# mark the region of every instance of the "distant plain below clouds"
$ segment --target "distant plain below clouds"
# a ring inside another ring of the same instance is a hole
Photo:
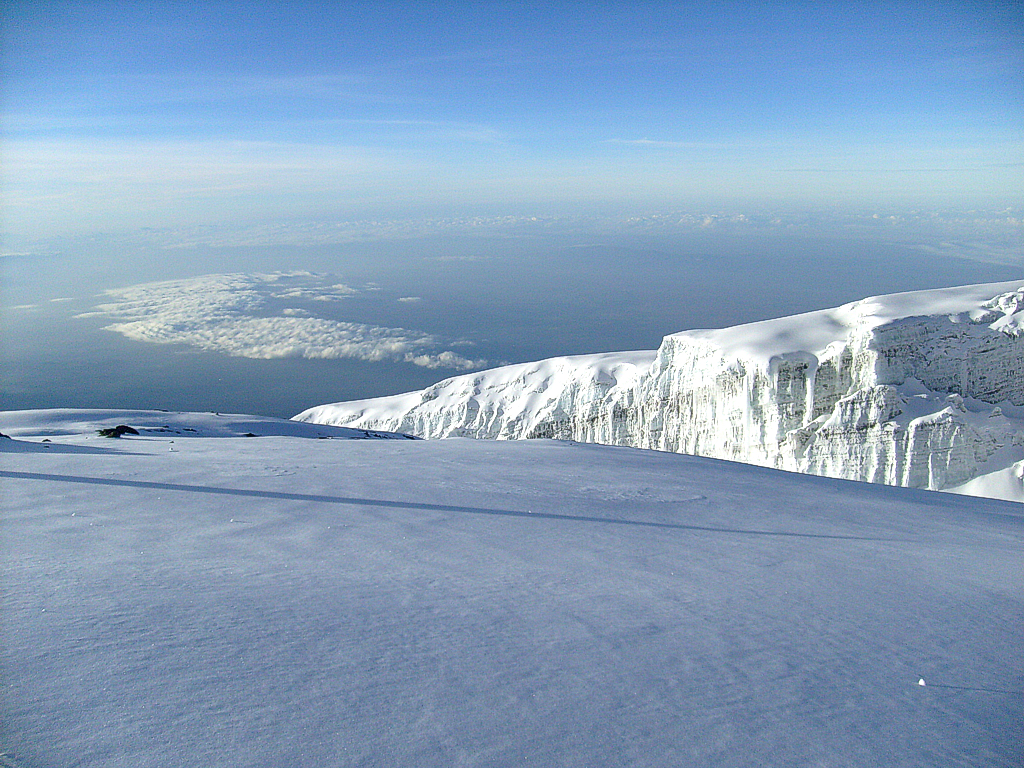
[[[449,368],[464,370],[486,366],[488,361],[467,359],[446,346],[467,346],[469,342],[446,339],[416,330],[359,323],[315,316],[318,308],[344,301],[349,297],[377,289],[373,287],[357,288],[340,283],[333,276],[304,272],[279,272],[263,274],[218,274],[186,279],[146,283],[104,292],[111,300],[77,317],[106,317],[116,321],[104,328],[137,341],[168,344],[185,344],[207,351],[257,359],[296,357],[328,359],[352,358],[367,361],[405,362],[428,368]]]

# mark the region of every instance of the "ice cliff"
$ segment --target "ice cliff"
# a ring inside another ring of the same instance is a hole
[[[409,433],[428,438],[455,436],[501,439],[550,437],[689,453],[841,478],[937,490],[951,489],[1024,501],[1024,280],[872,297],[836,308],[717,330],[693,330],[666,336],[658,350],[558,358],[454,377],[416,393],[314,407],[294,417],[301,421]]]

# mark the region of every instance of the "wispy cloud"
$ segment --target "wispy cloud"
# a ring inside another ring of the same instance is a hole
[[[357,204],[367,210],[377,201],[415,195],[429,174],[419,159],[397,152],[336,144],[257,141],[197,140],[33,139],[4,143],[4,214],[11,232],[32,231],[56,234],[81,228],[96,231],[180,223],[203,224],[259,217],[287,217],[298,209],[307,212],[320,206]]]
[[[655,140],[647,138],[633,139],[612,138],[604,140],[602,144],[641,147],[689,150],[726,149],[735,147],[737,145],[721,142]]]
[[[579,150],[521,151],[509,146],[503,133],[483,124],[396,120],[380,128],[416,134],[417,139],[374,145],[341,142],[344,132],[325,131],[326,140],[291,141],[161,138],[24,138],[4,142],[4,213],[10,245],[19,247],[35,239],[77,231],[121,231],[134,228],[254,224],[323,218],[405,218],[411,213],[467,215],[476,206],[509,212],[532,210],[544,213],[578,211],[589,204],[660,208],[686,197],[703,205],[725,202],[871,201],[884,178],[886,200],[912,201],[915,206],[972,199],[977,206],[1008,199],[1003,190],[1014,188],[1024,150],[1019,140],[994,135],[990,141],[947,139],[921,132],[869,142],[830,142],[827,135],[807,135],[788,143],[776,136],[740,137],[733,142],[617,137]],[[363,123],[359,135],[373,134],[377,124]]]
[[[470,360],[446,346],[465,346],[467,342],[448,342],[434,335],[408,329],[349,322],[316,316],[316,303],[335,303],[361,291],[322,275],[303,272],[284,273],[210,275],[193,279],[148,283],[107,292],[111,301],[82,316],[101,316],[117,321],[105,327],[137,341],[165,344],[184,344],[208,351],[259,359],[294,357],[329,359],[351,358],[369,361],[403,362],[429,368],[450,368],[462,370],[485,366],[486,360]]]

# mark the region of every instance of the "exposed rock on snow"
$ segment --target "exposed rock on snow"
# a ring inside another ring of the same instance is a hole
[[[297,416],[298,421],[405,432],[428,438],[455,436],[502,439],[550,437],[682,452],[848,479],[1024,500],[1019,468],[1024,460],[1024,281],[869,297],[837,308],[724,329],[688,331],[667,336],[658,351],[559,358],[454,377],[417,393],[314,407]]]
[[[120,424],[114,427],[108,427],[97,430],[97,434],[103,437],[114,438],[120,438],[123,434],[135,435],[139,435],[138,431],[132,427],[122,424]]]
[[[298,424],[294,421],[269,417],[221,413],[185,413],[156,410],[47,409],[0,412],[4,426],[12,440],[1,448],[6,451],[40,445],[33,440],[42,437],[43,444],[51,442],[49,438],[61,438],[83,434],[119,437],[126,434],[143,438],[194,437],[282,436],[321,439],[409,439],[409,436],[374,430],[341,428],[319,425]],[[130,427],[123,423],[126,419],[136,426]]]

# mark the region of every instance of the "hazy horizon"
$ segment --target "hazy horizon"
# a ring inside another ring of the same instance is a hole
[[[654,347],[663,335],[692,327],[717,327],[830,306],[871,294],[1015,278],[1024,271],[1024,91],[1024,10],[1012,4],[908,3],[639,3],[621,7],[600,4],[326,3],[16,2],[2,7],[2,231],[4,398],[8,407],[85,404],[245,409],[284,416],[319,402],[413,389],[467,368],[555,355]],[[181,281],[165,289],[134,288],[116,311],[96,310],[118,291],[158,281]],[[224,313],[247,320],[230,335],[204,336]],[[289,287],[260,275],[311,272]],[[328,348],[345,353],[336,360],[303,360]],[[102,328],[130,324],[130,339]],[[290,313],[270,322],[269,306]]]
[[[910,3],[635,3],[625,6],[560,2],[511,5],[485,3],[206,3],[14,0],[3,9],[4,238],[12,242],[150,227],[515,215],[639,214],[661,210],[810,210],[1021,209],[1024,117],[1024,10],[1017,4]]]

